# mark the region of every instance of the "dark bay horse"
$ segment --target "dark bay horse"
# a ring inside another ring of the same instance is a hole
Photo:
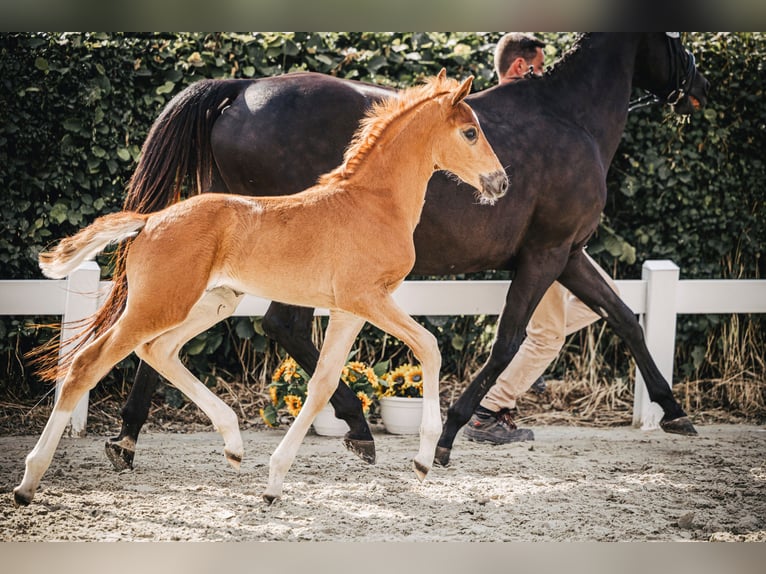
[[[645,380],[650,398],[664,409],[663,430],[692,436],[697,433],[649,354],[635,316],[584,258],[583,248],[596,228],[606,199],[606,175],[625,126],[632,86],[643,88],[684,115],[705,104],[709,85],[676,34],[650,33],[586,34],[543,76],[487,89],[466,98],[511,179],[510,192],[493,207],[476,204],[472,190],[438,173],[431,180],[421,221],[415,232],[416,260],[413,273],[421,275],[459,274],[491,269],[515,269],[489,359],[456,403],[450,407],[437,454],[437,462],[446,464],[457,432],[499,374],[509,364],[523,340],[527,322],[546,289],[557,280],[603,317],[627,344]],[[294,193],[312,184],[318,175],[337,166],[360,118],[371,103],[391,94],[386,88],[310,73],[303,73],[253,80],[204,80],[191,85],[168,103],[149,133],[126,200],[127,210],[155,211],[176,200],[187,182],[195,192],[224,191],[241,194]],[[274,303],[264,318],[264,328],[309,372],[314,372],[319,354],[309,338],[313,310]],[[107,442],[106,451],[116,468],[131,467],[137,436],[146,419],[158,376],[142,363],[124,412],[121,434]],[[337,415],[351,426],[344,444],[369,462],[374,461],[374,443],[357,398],[341,384],[331,399]]]

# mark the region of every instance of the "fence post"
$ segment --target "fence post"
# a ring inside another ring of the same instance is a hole
[[[61,354],[65,353],[70,346],[69,340],[81,330],[82,325],[78,323],[95,313],[98,309],[98,296],[100,273],[100,269],[96,262],[90,261],[84,263],[74,271],[67,279],[67,291],[64,315],[62,319],[61,342]],[[86,429],[88,402],[88,393],[85,394],[72,413],[70,435],[78,437],[85,437]],[[63,380],[58,380],[56,388],[56,401],[58,398]]]
[[[645,261],[642,267],[642,279],[647,281],[645,313],[641,319],[647,347],[659,370],[668,383],[672,386],[676,325],[676,294],[679,277],[679,267],[669,260]],[[633,425],[644,430],[657,429],[663,414],[662,408],[650,401],[643,378],[637,368],[634,393]]]

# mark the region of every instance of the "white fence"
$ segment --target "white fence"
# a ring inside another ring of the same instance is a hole
[[[639,317],[644,328],[647,346],[664,377],[672,383],[675,344],[676,316],[682,314],[766,313],[766,280],[679,280],[679,269],[673,262],[664,260],[644,262],[641,280],[622,280],[617,282],[623,300]],[[108,291],[111,283],[99,281],[99,267],[91,261],[78,269],[66,280],[0,280],[0,315],[61,315],[65,324],[80,320],[95,312]],[[394,295],[405,310],[413,315],[498,315],[503,308],[509,281],[406,281]],[[662,413],[658,405],[651,403],[639,372],[636,382],[633,423],[645,429],[656,428]],[[263,316],[270,301],[248,296],[244,298],[234,316]],[[72,415],[72,435],[84,436],[87,414],[87,395]],[[66,328],[62,334],[64,341],[74,333]],[[327,314],[327,310],[317,309],[317,315]]]

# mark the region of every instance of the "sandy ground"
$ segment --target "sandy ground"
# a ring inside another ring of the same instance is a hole
[[[766,541],[766,428],[740,425],[699,426],[700,437],[689,438],[625,428],[536,427],[536,442],[496,447],[468,442],[459,435],[449,468],[435,467],[423,484],[418,483],[409,465],[417,449],[417,436],[394,436],[376,430],[378,462],[370,467],[343,448],[340,439],[308,435],[288,476],[282,499],[269,508],[261,499],[267,476],[268,457],[285,431],[244,431],[246,457],[238,474],[224,462],[221,437],[212,431],[187,434],[149,433],[142,435],[133,471],[115,472],[103,453],[104,437],[64,438],[31,507],[13,508],[11,491],[23,475],[23,459],[38,437],[0,437],[0,541],[122,540],[245,541],[548,541],[751,540]]]

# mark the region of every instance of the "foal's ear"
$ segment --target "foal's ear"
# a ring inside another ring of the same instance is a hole
[[[470,92],[472,82],[474,78],[473,76],[469,76],[459,87],[454,94],[452,100],[452,105],[455,106],[467,96]]]
[[[444,66],[439,72],[437,75],[437,79],[442,82],[445,78],[446,80],[446,69]]]

